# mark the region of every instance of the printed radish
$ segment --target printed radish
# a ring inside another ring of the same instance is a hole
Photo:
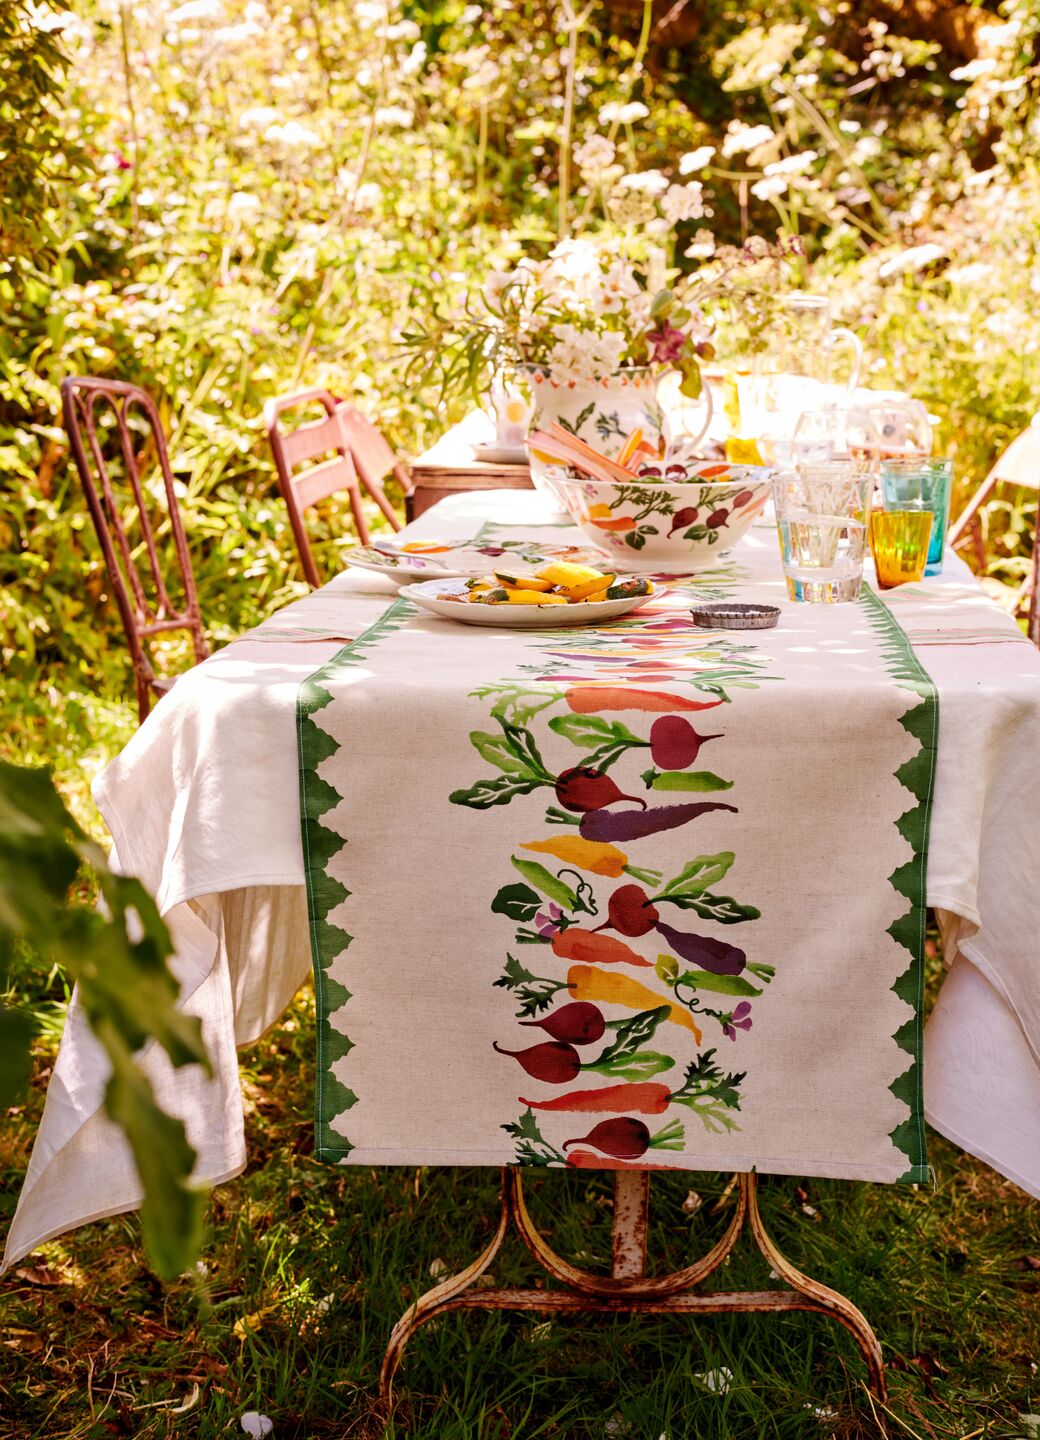
[[[675,513],[673,517],[669,537],[677,530],[686,528],[695,523],[699,512],[697,507],[684,507]]]
[[[724,737],[719,733],[701,736],[689,721],[678,715],[663,715],[653,722],[650,732],[651,755],[656,766],[663,771],[683,770],[695,763],[701,746],[709,740]]]
[[[726,508],[721,508],[713,512],[707,519],[705,523],[709,529],[714,529],[725,525],[728,520],[729,510]]]
[[[620,1117],[598,1123],[586,1136],[565,1141],[563,1146],[565,1150],[574,1145],[590,1145],[616,1159],[636,1159],[643,1155],[650,1146],[651,1134],[644,1122],[630,1117]]]
[[[558,778],[555,786],[556,796],[561,806],[575,812],[595,811],[621,800],[631,800],[646,809],[646,800],[624,794],[617,786],[610,776],[593,768],[579,766],[564,771]]]
[[[746,962],[746,952],[726,942],[708,937],[693,935],[678,931],[668,924],[658,921],[656,928],[674,951],[689,963],[717,975],[737,975],[744,969]]]
[[[583,1045],[596,1042],[603,1036],[606,1026],[603,1016],[597,1007],[587,1002],[574,1001],[566,1004],[543,1019],[520,1022],[524,1027],[538,1027],[544,1029],[554,1040],[573,1045]]]
[[[732,506],[733,509],[741,508],[749,502],[753,497],[754,492],[751,490],[743,490],[733,499]]]
[[[659,913],[645,890],[637,884],[627,884],[614,891],[608,901],[608,923],[614,929],[629,938],[637,938],[646,934],[656,925],[659,919]]]
[[[524,1050],[514,1052],[501,1048],[497,1042],[493,1042],[493,1049],[498,1053],[516,1058],[524,1070],[533,1078],[552,1084],[563,1084],[571,1081],[580,1073],[581,1065],[578,1053],[571,1045],[555,1041],[548,1041]]]
[[[708,812],[720,810],[738,813],[737,807],[719,802],[699,802],[648,809],[644,812],[628,811],[612,812],[603,810],[589,811],[583,815],[579,827],[581,838],[599,841],[623,843],[682,826]]]

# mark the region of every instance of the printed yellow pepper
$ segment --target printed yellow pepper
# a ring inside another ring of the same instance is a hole
[[[541,841],[524,843],[521,848],[551,855],[562,862],[588,872],[611,878],[618,878],[623,874],[628,863],[627,856],[611,843],[588,841],[578,836],[560,835]]]
[[[666,1005],[670,1008],[668,1020],[690,1030],[699,1046],[702,1036],[688,1009],[622,973],[607,973],[586,965],[574,965],[568,969],[568,989],[575,1000],[615,1004],[638,1011],[644,1011]]]

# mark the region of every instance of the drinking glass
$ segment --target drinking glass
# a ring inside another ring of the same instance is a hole
[[[873,401],[864,407],[879,438],[879,455],[881,460],[918,457],[925,458],[931,455],[933,442],[933,431],[927,408],[922,402],[904,397],[894,397],[887,400]]]
[[[953,475],[952,460],[919,458],[883,461],[880,469],[885,510],[926,511],[933,519],[925,573],[931,575],[941,573],[949,512]]]
[[[886,510],[873,511],[870,518],[871,545],[879,587],[891,588],[902,584],[921,580],[924,575],[933,523],[930,512],[923,510]]]
[[[783,567],[790,599],[810,603],[832,603],[856,600],[861,587],[865,537],[873,487],[873,475],[869,470],[854,463],[803,464],[798,471],[777,477],[772,484]]]
[[[855,460],[865,462],[872,470],[876,470],[881,450],[881,437],[868,407],[851,404],[832,404],[804,410],[798,418],[794,429],[792,445],[794,465]]]

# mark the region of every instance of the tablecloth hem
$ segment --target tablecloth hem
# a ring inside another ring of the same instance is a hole
[[[866,1173],[862,1163],[852,1162],[791,1160],[774,1157],[738,1156],[727,1157],[721,1164],[718,1157],[692,1157],[683,1163],[663,1164],[648,1161],[645,1169],[718,1174],[755,1172],[764,1174],[860,1181],[866,1183],[891,1184],[907,1183],[932,1185],[932,1167],[920,1165],[913,1174],[897,1158],[889,1176],[880,1177],[875,1173]],[[315,1158],[325,1164],[376,1165],[415,1168],[428,1166],[490,1168],[514,1164],[510,1158],[484,1150],[470,1151],[455,1149],[445,1152],[421,1152],[413,1148],[406,1149],[366,1146],[338,1149],[316,1147]],[[563,1173],[565,1166],[516,1166],[521,1169]],[[605,1160],[602,1171],[612,1169]]]
[[[0,1277],[6,1274],[11,1267],[27,1257],[39,1246],[90,1223],[139,1210],[143,1199],[143,1192],[139,1192],[134,1199],[95,1211],[72,1222],[66,1221],[53,1228],[43,1231],[30,1242],[21,1246],[15,1254],[5,1250],[0,1266]],[[196,1181],[197,1188],[209,1190],[228,1182],[244,1172],[249,1157],[243,1152],[241,1160],[231,1169],[212,1178],[204,1177]]]
[[[932,1128],[946,1139],[991,1168],[997,1174],[1009,1180],[1033,1198],[1040,1200],[1040,1187],[1027,1179],[1008,1164],[1006,1159],[997,1159],[990,1154],[974,1140],[969,1140],[956,1126],[945,1124],[939,1116],[926,1105],[925,1110],[925,1118]]]

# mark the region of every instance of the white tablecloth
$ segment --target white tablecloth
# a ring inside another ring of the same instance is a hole
[[[279,1018],[310,970],[299,816],[295,703],[299,683],[377,616],[394,592],[385,581],[353,571],[283,611],[185,676],[100,778],[94,790],[123,867],[152,889],[174,936],[183,1009],[201,1017],[215,1069],[211,1080],[196,1067],[173,1071],[153,1046],[145,1055],[161,1103],[186,1122],[200,1183],[216,1184],[240,1172],[246,1161],[235,1046],[252,1041]],[[943,575],[886,596],[940,691],[940,741],[929,857],[928,902],[939,910],[949,971],[926,1034],[925,1112],[936,1129],[1040,1198],[1040,655],[979,590],[963,563],[949,556]],[[9,1266],[51,1235],[139,1204],[140,1188],[125,1141],[101,1111],[107,1063],[73,1002],[4,1261]],[[445,501],[410,527],[413,535],[468,538],[488,519],[530,525],[551,518],[532,492],[486,492]],[[775,531],[756,527],[741,545],[776,547]]]

